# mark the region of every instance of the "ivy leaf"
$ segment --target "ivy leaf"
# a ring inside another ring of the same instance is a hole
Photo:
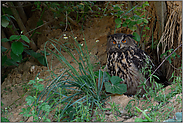
[[[21,42],[17,41],[18,42],[13,42],[11,46],[11,48],[14,54],[18,55],[22,54],[22,53],[24,49],[23,44]]]
[[[28,43],[30,43],[30,41],[28,37],[24,35],[21,35],[21,38]]]

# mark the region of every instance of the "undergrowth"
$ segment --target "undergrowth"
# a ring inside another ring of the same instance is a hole
[[[114,102],[107,102],[109,95],[104,92],[107,91],[112,93],[123,94],[126,90],[126,85],[118,85],[121,80],[119,77],[109,77],[107,73],[102,71],[101,69],[95,71],[90,59],[90,54],[84,37],[84,45],[79,44],[74,35],[70,35],[74,41],[74,44],[67,45],[58,43],[61,40],[65,40],[63,35],[58,39],[51,39],[45,43],[44,49],[45,57],[47,52],[49,52],[60,61],[64,67],[59,75],[54,73],[51,69],[52,67],[48,65],[47,58],[46,62],[52,78],[52,81],[47,81],[42,79],[36,78],[28,83],[30,86],[28,90],[32,93],[26,98],[27,106],[26,108],[23,108],[21,114],[23,114],[26,122],[28,118],[33,117],[33,122],[42,122],[44,121],[49,122],[53,121],[58,122],[89,122],[94,121],[103,122],[107,121],[105,111],[110,111],[114,116],[113,122],[117,120],[120,114],[120,109],[125,107],[120,107]],[[128,104],[125,109],[130,117],[139,115],[138,112],[142,112],[145,118],[136,119],[136,121],[156,122],[163,121],[167,119],[173,115],[174,107],[170,106],[166,107],[167,103],[171,103],[170,99],[176,95],[182,93],[182,78],[179,76],[174,76],[174,72],[172,75],[173,82],[170,88],[171,92],[165,95],[165,89],[161,89],[161,91],[159,91],[162,86],[156,83],[156,87],[154,91],[150,86],[149,92],[144,95],[145,99],[139,99],[136,94],[133,100],[130,100]],[[68,62],[63,52],[72,58],[74,63],[78,67],[77,69]],[[112,108],[104,108],[106,103],[108,103]],[[46,44],[54,46],[54,50],[50,49]],[[177,101],[181,103],[182,99],[180,96]],[[47,85],[40,84],[45,81]],[[106,90],[102,89],[105,84]],[[155,81],[150,78],[151,83]],[[113,86],[107,81],[110,80]],[[70,45],[73,48],[66,47]],[[152,74],[152,71],[147,71],[151,74]],[[99,66],[100,69],[103,66]]]

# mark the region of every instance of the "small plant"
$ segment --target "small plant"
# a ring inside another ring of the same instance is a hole
[[[90,122],[92,119],[91,113],[92,109],[90,108],[91,104],[89,102],[87,105],[83,105],[83,103],[79,102],[76,104],[75,110],[76,108],[76,113],[74,115],[75,117],[73,121],[76,122]]]
[[[115,119],[113,119],[113,122],[117,120],[117,116],[119,116],[121,113],[119,109],[120,109],[119,104],[117,105],[115,102],[112,102],[112,103],[110,102],[109,103],[111,107],[111,109],[110,109]],[[116,120],[115,120],[116,119]]]
[[[34,80],[29,80],[31,81],[27,84],[31,85],[32,84],[33,86],[31,91],[35,92],[34,93],[34,96],[30,96],[26,97],[27,104],[25,104],[29,106],[27,108],[23,108],[22,110],[23,111],[19,113],[24,115],[23,116],[27,117],[28,118],[32,116],[33,116],[33,120],[34,122],[37,121],[42,121],[51,122],[49,118],[47,117],[49,113],[51,110],[51,109],[50,105],[42,100],[38,101],[40,100],[37,100],[37,99],[39,92],[43,90],[44,89],[44,85],[43,85],[38,82],[43,81],[43,79],[36,78],[38,79]],[[38,114],[37,107],[40,111],[41,109],[45,115],[43,117],[39,117]]]

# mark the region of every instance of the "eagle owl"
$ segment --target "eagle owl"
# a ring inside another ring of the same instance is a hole
[[[108,73],[112,76],[118,76],[124,80],[120,83],[122,83],[127,85],[127,90],[126,95],[134,95],[138,93],[139,95],[143,95],[146,91],[145,92],[144,87],[140,86],[150,75],[150,73],[148,72],[144,72],[143,74],[143,71],[150,71],[154,72],[155,68],[156,68],[154,64],[152,62],[149,56],[142,50],[137,47],[137,45],[132,37],[134,36],[130,34],[117,33],[112,35],[107,36],[107,69]],[[155,78],[155,81],[159,83],[163,83],[164,87],[168,85],[167,81],[165,77],[159,69],[155,74],[159,79]],[[145,88],[150,87],[154,87],[155,85],[156,84],[152,84],[149,80],[145,84]]]

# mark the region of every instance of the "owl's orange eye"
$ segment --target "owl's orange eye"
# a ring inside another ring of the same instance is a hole
[[[116,44],[116,42],[114,41],[111,42],[114,44]]]
[[[122,43],[126,43],[126,40],[122,40]]]

